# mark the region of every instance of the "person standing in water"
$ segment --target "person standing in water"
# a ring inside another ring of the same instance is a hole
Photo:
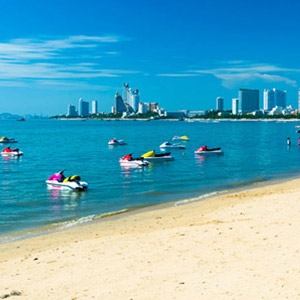
[[[290,138],[288,136],[287,141],[287,145],[290,146],[291,144]]]

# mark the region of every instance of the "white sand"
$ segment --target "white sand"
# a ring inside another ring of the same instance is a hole
[[[29,299],[123,299],[127,300],[212,299],[300,299],[300,179],[288,182],[218,197],[186,205],[145,212],[99,223],[16,242],[0,245],[0,295],[9,294],[14,290],[22,292],[22,296],[10,296],[10,298]]]

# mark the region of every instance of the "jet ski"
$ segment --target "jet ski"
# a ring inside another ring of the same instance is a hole
[[[62,189],[78,191],[82,191],[87,189],[88,187],[88,183],[81,181],[81,180],[80,176],[76,175],[74,175],[70,177],[65,177],[63,173],[64,173],[65,170],[63,170],[59,172],[54,174],[47,179],[49,180],[46,180],[47,185],[49,188]]]
[[[3,137],[0,139],[0,143],[4,144],[7,143],[17,143],[17,141],[15,139],[11,138],[10,139],[6,137]]]
[[[1,153],[2,156],[22,156],[23,154],[23,152],[16,148],[17,149],[10,149],[10,147],[6,147],[8,148],[3,149]]]
[[[141,156],[143,158],[147,161],[150,162],[156,162],[167,161],[171,161],[175,159],[172,157],[170,152],[156,154],[154,150],[146,153]]]
[[[109,141],[108,144],[109,145],[128,145],[122,140],[113,139]]]
[[[187,148],[183,145],[178,143],[173,144],[169,142],[165,142],[159,146],[161,147],[159,148],[173,148],[184,149]]]
[[[147,166],[150,164],[146,161],[145,161],[143,157],[139,158],[134,158],[133,159],[132,154],[128,154],[121,158],[119,161],[122,166],[127,166],[142,167]]]
[[[222,152],[221,148],[215,148],[209,149],[205,146],[204,146],[202,147],[201,147],[194,152],[195,154],[204,155],[210,155],[223,154],[223,150]]]
[[[190,139],[186,136],[175,136],[174,135],[173,140],[177,140],[190,141]]]

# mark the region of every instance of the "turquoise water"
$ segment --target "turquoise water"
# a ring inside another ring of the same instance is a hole
[[[23,230],[28,231],[41,226],[57,223],[72,224],[89,220],[94,216],[120,210],[184,199],[264,180],[287,177],[297,175],[300,170],[300,150],[294,122],[186,122],[154,121],[147,122],[137,121],[86,121],[35,120],[26,122],[0,121],[0,135],[16,138],[19,142],[17,146],[24,152],[24,156],[19,159],[0,158],[0,235]],[[132,152],[136,155],[140,155],[150,150],[159,150],[159,145],[177,135],[184,135],[190,136],[191,142],[185,142],[186,150],[173,150],[174,161],[154,164],[142,169],[121,167],[118,161],[121,156]],[[78,174],[89,183],[89,190],[81,193],[47,189],[45,181],[50,175],[66,167],[65,176]],[[206,157],[195,156],[194,150],[203,145],[214,147],[222,147],[225,155]],[[113,137],[125,140],[129,145],[109,148],[107,142]],[[285,141],[289,135],[293,145],[288,148]]]

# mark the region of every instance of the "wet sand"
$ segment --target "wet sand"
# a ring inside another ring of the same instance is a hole
[[[200,202],[131,214],[85,226],[6,244],[0,245],[0,297],[27,299],[96,299],[157,300],[180,299],[300,299],[300,232],[300,180],[296,179],[286,182],[215,197]]]

